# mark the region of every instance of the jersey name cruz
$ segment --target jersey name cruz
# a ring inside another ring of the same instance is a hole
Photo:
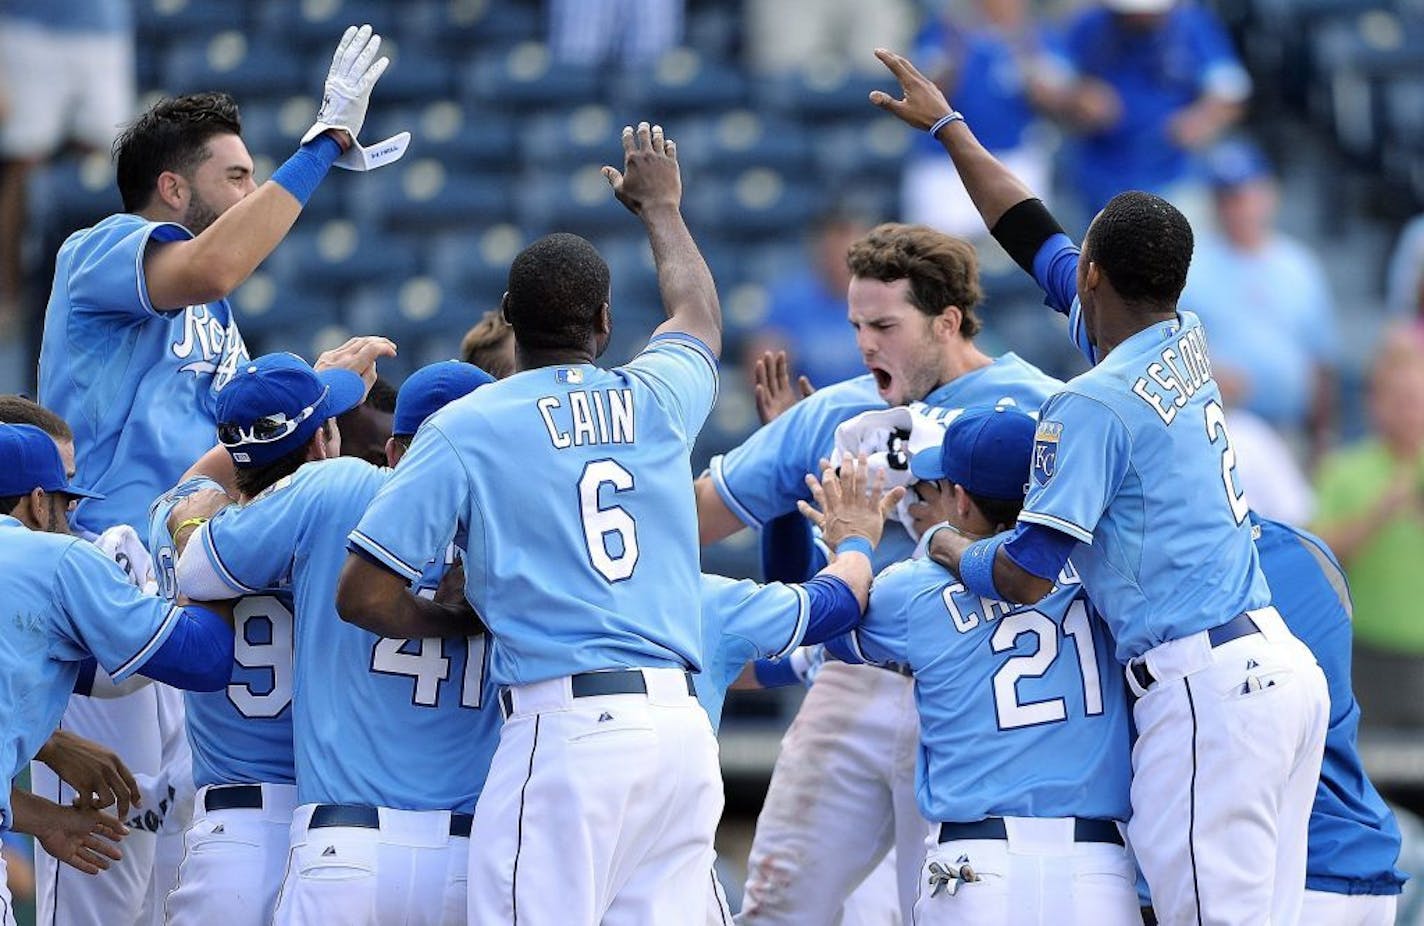
[[[1212,380],[1212,370],[1203,329],[1197,327],[1190,330],[1161,351],[1159,360],[1155,360],[1146,367],[1144,376],[1138,378],[1132,388],[1132,392],[1148,404],[1164,423],[1170,425],[1180,409],[1201,389]]]
[[[179,360],[190,360],[180,370],[200,375],[213,374],[212,392],[217,392],[231,379],[239,365],[248,359],[248,353],[234,319],[225,323],[211,312],[207,304],[188,306],[183,313],[183,335],[170,346],[173,356]]]
[[[574,390],[562,396],[549,395],[538,398],[536,405],[554,447],[558,449],[603,444],[631,444],[635,442],[635,414],[633,393],[630,389]]]
[[[960,601],[973,597],[961,583],[952,583],[941,589],[941,597],[956,630],[961,634],[969,632],[983,625],[991,624],[998,620],[1011,614],[1026,610],[1024,606],[1002,601],[980,597],[978,610],[971,607],[966,613],[959,605]],[[1072,585],[1080,585],[1080,578],[1071,563],[1066,563],[1059,576],[1054,591]]]

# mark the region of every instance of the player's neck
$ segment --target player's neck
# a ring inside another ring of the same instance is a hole
[[[528,349],[516,347],[516,366],[517,372],[553,366],[568,366],[594,363],[595,357],[594,351],[589,348],[570,348]]]
[[[947,352],[942,363],[940,380],[934,388],[937,389],[955,380],[993,364],[994,359],[982,351],[971,341],[965,341],[962,345],[951,351]]]
[[[1124,308],[1110,313],[1105,313],[1097,319],[1094,342],[1100,356],[1106,356],[1120,344],[1137,334],[1153,326],[1176,317],[1177,313],[1176,308],[1153,311],[1132,310]]]

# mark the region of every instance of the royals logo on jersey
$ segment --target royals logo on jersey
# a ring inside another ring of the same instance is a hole
[[[234,375],[238,366],[249,359],[249,354],[233,318],[226,321],[214,314],[206,304],[187,307],[183,313],[182,332],[169,348],[176,359],[183,362],[179,369],[179,373],[189,373],[195,376],[212,375],[211,389],[213,393],[220,391]]]
[[[1058,448],[1062,430],[1062,424],[1054,421],[1041,421],[1037,427],[1035,434],[1035,443],[1032,460],[1032,470],[1034,481],[1040,484],[1045,483],[1051,478],[1055,470]]]

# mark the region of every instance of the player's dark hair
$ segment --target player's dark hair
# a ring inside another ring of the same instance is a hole
[[[190,178],[194,170],[210,156],[208,142],[219,134],[241,135],[241,124],[237,104],[227,93],[208,92],[162,99],[130,124],[113,144],[113,156],[116,162],[117,183],[125,211],[135,212],[148,206],[160,175],[167,170]]]
[[[362,405],[380,413],[394,414],[397,398],[397,390],[390,382],[378,376],[362,404]]]
[[[513,338],[513,328],[504,318],[499,308],[487,311],[476,324],[467,331],[461,341],[461,358],[465,362],[481,368],[497,379],[503,379],[514,372],[508,358],[506,342]]]
[[[886,223],[878,226],[852,245],[847,256],[848,265],[853,275],[889,283],[904,279],[909,280],[910,302],[927,316],[939,316],[949,305],[958,307],[962,314],[960,333],[966,339],[975,337],[982,325],[974,310],[983,297],[979,281],[976,252],[969,242],[922,225]]]
[[[26,424],[38,427],[55,440],[73,440],[72,428],[57,414],[22,395],[0,395],[0,424]]]
[[[1126,302],[1154,311],[1174,308],[1185,285],[1194,246],[1193,232],[1186,217],[1164,198],[1141,191],[1129,191],[1116,195],[1093,221],[1085,241],[1085,257],[1098,265],[1118,295]]]
[[[1009,500],[990,498],[974,494],[966,490],[969,499],[979,510],[984,517],[994,526],[1003,525],[1009,527],[1015,524],[1023,504],[1023,499]]]
[[[583,347],[590,338],[602,307],[609,302],[610,269],[592,244],[580,236],[566,233],[555,233],[536,240],[516,257],[510,267],[505,314],[514,331],[516,341],[523,350],[553,350]]]
[[[0,515],[11,515],[21,502],[28,495],[20,495],[18,496],[6,496],[0,497]]]
[[[313,436],[299,448],[272,462],[254,467],[235,467],[235,485],[241,495],[250,500],[277,482],[293,474],[308,461],[308,449],[320,433],[330,436],[330,421],[325,421]]]

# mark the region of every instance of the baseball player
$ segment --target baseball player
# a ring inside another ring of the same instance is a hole
[[[235,658],[231,679],[222,691],[187,694],[185,737],[191,746],[193,780],[197,790],[193,802],[193,819],[183,836],[184,853],[171,894],[165,893],[161,907],[168,924],[209,924],[218,920],[238,926],[269,925],[287,856],[289,828],[296,803],[295,772],[292,741],[293,647],[293,606],[290,588],[274,588],[240,598],[235,604]],[[176,568],[181,550],[174,535],[187,541],[203,517],[173,517],[202,492],[224,506],[229,500],[224,487],[209,477],[190,473],[186,479],[155,501],[150,513],[149,539],[159,565],[160,594],[173,601],[178,595]],[[251,502],[251,496],[236,486],[240,503]]]
[[[1351,603],[1344,573],[1333,553],[1318,537],[1288,525],[1251,514],[1251,520],[1261,567],[1273,591],[1273,601],[1289,629],[1312,650],[1329,684],[1330,708],[1323,763],[1309,822],[1304,903],[1299,921],[1306,926],[1389,926],[1395,922],[1395,908],[1405,877],[1396,867],[1402,841],[1396,819],[1366,775],[1355,745],[1360,712],[1351,690]]]
[[[844,658],[908,666],[914,675],[921,734],[917,789],[920,811],[935,824],[923,860],[914,923],[1139,924],[1134,866],[1118,827],[1129,816],[1129,742],[1125,692],[1103,629],[1091,615],[1075,573],[1066,569],[1051,593],[1030,609],[975,595],[932,559],[922,558],[892,566],[877,577],[862,625],[826,648]],[[913,476],[938,488],[916,509],[922,530],[943,517],[943,530],[986,537],[1014,521],[1023,498],[1034,442],[1035,420],[1017,409],[971,409],[950,423],[941,446],[919,452],[912,460]]]
[[[70,693],[75,689],[82,660],[92,655],[114,681],[120,682],[136,672],[179,687],[213,690],[225,683],[232,657],[231,621],[207,608],[172,606],[135,588],[116,564],[88,542],[68,535],[67,512],[76,499],[90,493],[69,483],[55,442],[43,431],[31,425],[0,425],[0,540],[0,593],[22,619],[0,653],[0,678],[6,698],[8,777],[13,778],[56,728]],[[0,807],[0,827],[11,825],[9,802]]]
[[[1165,200],[1138,191],[1119,195],[1092,221],[1081,256],[1040,201],[980,145],[939,91],[903,57],[877,49],[906,94],[899,101],[877,90],[871,101],[941,140],[996,240],[1038,281],[1053,308],[1068,315],[1073,340],[1095,366],[1042,406],[1030,489],[1016,528],[975,543],[941,530],[930,551],[974,593],[1028,605],[1045,596],[1071,554],[1084,588],[1108,624],[1136,700],[1130,837],[1162,923],[1296,922],[1304,895],[1307,824],[1319,774],[1328,715],[1327,685],[1314,657],[1280,619],[1258,561],[1201,322],[1176,306],[1191,257],[1192,232],[1185,218]],[[1213,581],[1199,580],[1204,556]]]
[[[500,718],[486,670],[486,641],[472,615],[463,610],[462,632],[422,638],[384,638],[341,621],[334,609],[335,590],[348,535],[391,471],[350,457],[308,463],[267,486],[251,503],[226,509],[199,528],[179,562],[178,586],[196,597],[230,597],[290,581],[295,602],[293,713],[298,807],[290,822],[291,850],[273,921],[282,924],[337,922],[453,924],[465,922],[465,876],[472,812],[498,736]],[[364,389],[347,370],[313,371],[291,355],[276,354],[254,360],[219,396],[220,432],[240,473],[302,452],[328,419],[360,402]],[[466,364],[442,363],[414,373],[398,393],[392,454],[400,460],[403,441],[442,404],[492,380]],[[330,402],[290,435],[262,442],[263,420],[295,420],[325,394]],[[418,591],[432,595],[449,564],[443,552],[416,581]]]
[[[702,667],[697,601],[699,575],[689,451],[715,399],[722,318],[712,278],[680,215],[681,184],[675,146],[657,126],[624,129],[625,170],[604,169],[616,195],[646,225],[669,318],[632,362],[606,371],[592,365],[611,333],[608,267],[590,244],[574,235],[551,235],[530,245],[514,260],[502,308],[514,331],[521,372],[447,408],[423,425],[407,457],[360,522],[339,590],[338,607],[345,618],[368,628],[401,628],[441,619],[437,607],[405,592],[424,564],[462,534],[467,597],[496,638],[490,663],[506,719],[475,818],[480,837],[470,848],[470,923],[573,924],[702,923],[706,904],[687,903],[687,885],[705,884],[712,864],[712,837],[723,804],[715,738],[693,691],[691,676]]]
[[[702,542],[718,540],[745,525],[758,529],[810,497],[803,478],[835,447],[837,427],[864,412],[905,405],[945,418],[965,407],[1011,405],[1033,410],[1061,384],[1012,354],[991,359],[975,345],[980,323],[975,308],[981,297],[973,248],[966,242],[923,227],[890,224],[876,228],[850,248],[849,319],[870,373],[815,391],[725,455],[712,458],[710,472],[696,481]],[[820,924],[836,922],[847,896],[894,844],[899,860],[899,905],[903,921],[911,922],[924,838],[929,827],[916,808],[913,782],[919,732],[911,679],[895,670],[830,663],[818,676],[784,739],[752,847],[741,922],[749,924]],[[877,570],[910,556],[915,543],[906,531],[892,524],[872,559]]]

